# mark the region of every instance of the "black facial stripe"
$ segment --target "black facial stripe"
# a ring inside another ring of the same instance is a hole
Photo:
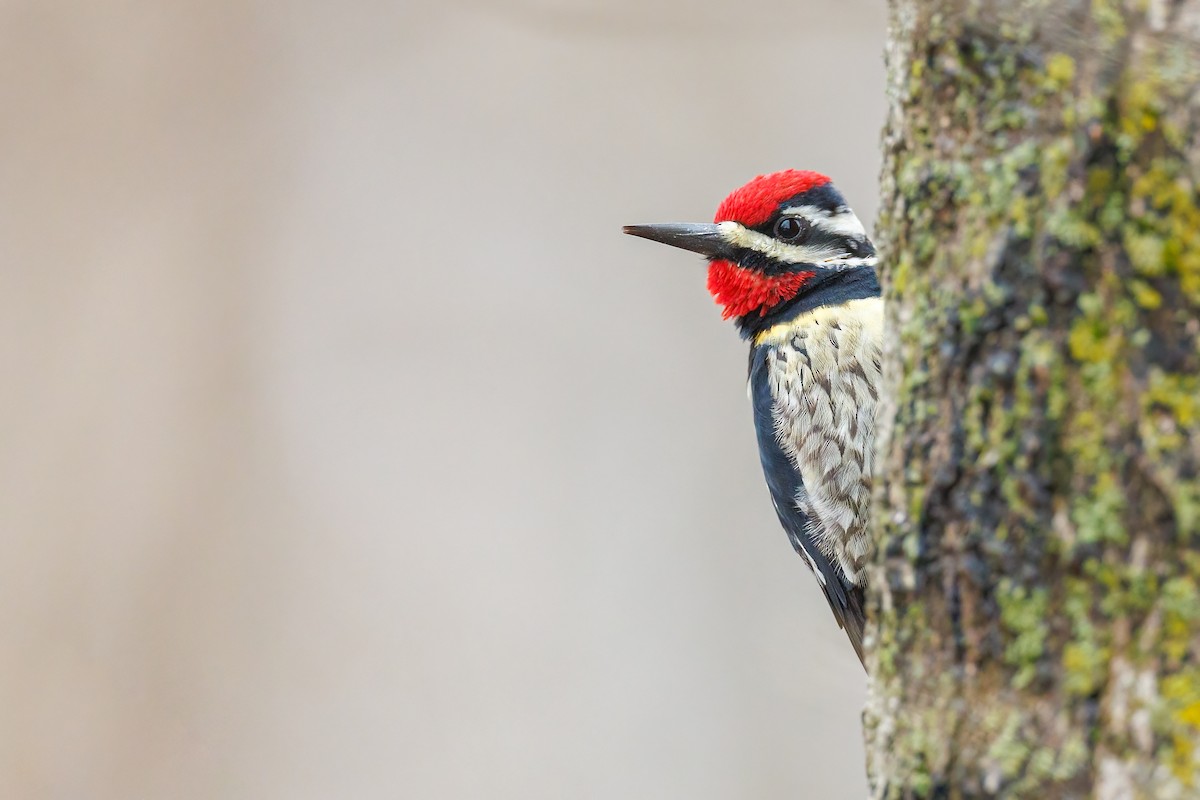
[[[847,244],[849,237],[822,229],[814,226],[805,247],[825,251],[831,251],[835,254],[847,251]]]
[[[739,251],[740,255],[737,263],[741,267],[754,270],[767,275],[777,275],[795,271],[797,266],[804,266],[799,264],[781,262],[766,254],[756,250],[743,248]]]
[[[876,250],[871,242],[866,237],[854,241],[855,251],[851,254],[857,257],[867,257],[876,255]]]
[[[814,226],[808,236],[800,246],[818,253],[827,253],[827,257],[836,257],[846,255],[853,257],[864,257],[876,254],[874,248],[864,237],[854,237],[836,233]],[[756,266],[759,262],[749,263],[754,255],[762,256],[752,249],[742,249],[743,257],[739,262],[743,266]],[[753,229],[767,236],[772,236],[771,222]]]
[[[832,213],[847,206],[845,200],[840,193],[830,184],[825,185],[814,188],[780,203],[778,207],[781,210],[788,207],[808,205],[823,209]]]

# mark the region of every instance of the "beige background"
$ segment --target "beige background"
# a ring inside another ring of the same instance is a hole
[[[698,258],[618,234],[620,223],[708,218],[725,193],[758,172],[793,166],[830,172],[865,219],[874,219],[882,93],[882,3],[539,0],[489,3],[11,0],[0,3],[0,357],[5,381],[0,396],[0,798],[844,798],[864,795],[859,720],[865,678],[811,578],[778,529],[759,471],[744,391],[745,349],[707,296]]]

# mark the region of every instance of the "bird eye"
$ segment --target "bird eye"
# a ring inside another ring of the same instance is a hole
[[[777,221],[774,227],[774,236],[782,241],[790,243],[798,243],[806,239],[811,227],[807,220],[801,217],[795,217],[787,216]]]

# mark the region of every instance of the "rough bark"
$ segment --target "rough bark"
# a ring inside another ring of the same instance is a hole
[[[885,362],[882,462],[876,513],[878,553],[872,581],[871,696],[865,716],[871,792],[878,798],[1200,798],[1200,174],[1200,0],[1025,1],[892,0],[881,246],[891,344]]]

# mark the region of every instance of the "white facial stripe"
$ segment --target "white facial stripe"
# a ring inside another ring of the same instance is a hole
[[[719,223],[722,233],[727,241],[734,246],[753,250],[785,263],[819,263],[837,257],[841,252],[835,248],[825,247],[812,248],[801,245],[791,245],[783,243],[765,234],[747,228],[736,222],[727,221]]]
[[[827,266],[838,269],[855,267],[860,266],[867,266],[874,267],[878,264],[876,256],[866,256],[868,257],[838,258],[825,262]]]
[[[832,269],[839,269],[860,266],[875,266],[876,260],[874,256],[857,258],[846,257],[841,249],[834,247],[808,247],[801,245],[789,245],[764,234],[747,228],[736,222],[726,221],[718,224],[725,239],[734,246],[753,250],[776,260],[788,263],[820,264]]]
[[[836,213],[831,213],[826,209],[809,205],[789,207],[781,213],[806,217],[814,227],[833,234],[851,237],[865,237],[865,229],[861,222],[848,207]]]

